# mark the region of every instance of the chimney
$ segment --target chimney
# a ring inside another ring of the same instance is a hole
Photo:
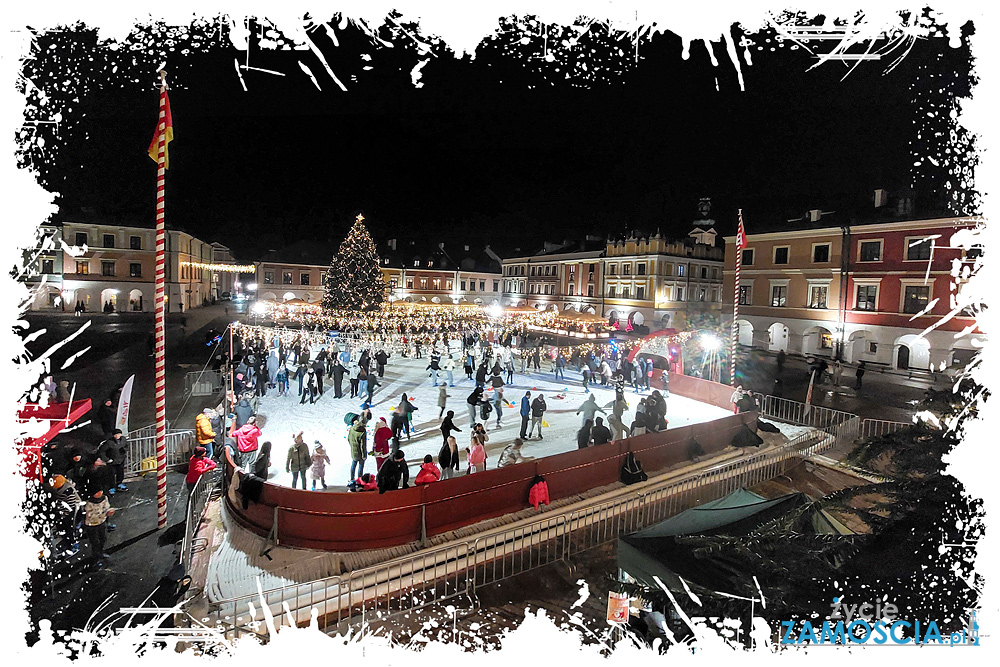
[[[888,204],[888,192],[884,189],[879,188],[874,191],[874,206],[876,209],[884,207]]]
[[[394,237],[393,239],[389,239],[387,243],[388,247],[393,251],[396,251],[397,241]]]
[[[817,222],[821,219],[822,215],[821,209],[813,209],[808,211],[807,216],[809,222]]]

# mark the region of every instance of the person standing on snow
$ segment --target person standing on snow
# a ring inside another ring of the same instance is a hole
[[[301,485],[303,490],[306,490],[306,472],[312,465],[311,455],[308,447],[304,442],[302,438],[303,432],[299,431],[294,437],[293,443],[289,448],[286,460],[286,472],[292,473],[292,484],[291,486],[294,490],[299,477],[301,477]]]
[[[596,397],[594,394],[590,394],[587,400],[580,406],[576,412],[577,415],[583,412],[583,421],[585,422],[590,421],[592,425],[597,412],[601,412],[602,414],[606,414],[605,410],[598,406],[596,402]]]
[[[531,404],[532,419],[527,436],[530,438],[536,427],[538,431],[538,438],[542,440],[542,423],[544,414],[547,408],[543,395],[539,394]]]
[[[453,374],[456,364],[451,354],[448,354],[446,358],[441,363],[441,369],[447,374],[447,385],[454,388],[454,381]]]

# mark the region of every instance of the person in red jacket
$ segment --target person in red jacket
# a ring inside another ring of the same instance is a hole
[[[190,458],[188,472],[186,478],[186,486],[189,496],[192,491],[199,478],[205,473],[216,468],[216,462],[206,456],[207,451],[202,445],[195,448],[195,454]]]
[[[388,426],[384,417],[377,422],[374,434],[374,445],[373,450],[376,460],[376,471],[381,468],[382,464],[389,458],[391,451],[390,441],[392,438],[392,431]]]
[[[246,470],[252,469],[258,453],[258,439],[261,434],[261,430],[256,424],[256,416],[251,416],[246,424],[235,430],[233,434],[237,441],[237,447],[240,454],[240,465]]]
[[[417,474],[414,481],[415,485],[425,484],[437,481],[441,478],[441,470],[434,464],[432,455],[429,454],[424,457],[420,470]]]
[[[349,485],[349,489],[353,491],[370,491],[377,490],[378,487],[375,474],[365,473]]]

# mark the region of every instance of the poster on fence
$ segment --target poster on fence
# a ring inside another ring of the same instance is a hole
[[[629,619],[629,595],[622,593],[610,592],[608,603],[607,621],[613,623],[627,623]]]

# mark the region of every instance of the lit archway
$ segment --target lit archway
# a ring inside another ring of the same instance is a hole
[[[768,330],[768,349],[773,352],[782,351],[788,352],[789,330],[787,326],[782,323],[778,322],[771,325]]]
[[[634,311],[630,316],[631,322],[632,320],[633,325],[640,325],[644,324],[644,315],[639,311]]]
[[[144,311],[144,299],[143,292],[139,289],[134,289],[129,292],[129,310],[135,312],[140,312]]]
[[[118,297],[120,290],[113,288],[108,288],[101,292],[101,311],[109,310],[118,311]]]
[[[803,334],[802,349],[803,354],[808,355],[831,357],[835,356],[835,343],[833,337],[833,332],[825,327],[817,325],[805,330]]]
[[[265,292],[262,298],[264,300],[272,301],[276,301],[277,297],[275,293],[273,292]]]
[[[288,301],[296,298],[295,294],[291,292],[286,292],[282,297],[282,301]]]
[[[748,320],[737,320],[738,333],[737,336],[738,343],[743,346],[749,347],[753,347],[753,326]]]
[[[912,334],[908,334],[897,338],[894,342],[892,361],[893,368],[901,370],[915,369],[930,370],[930,343],[925,339]]]
[[[436,296],[433,296],[431,300],[432,303],[439,304],[441,303],[441,301],[440,297]]]

